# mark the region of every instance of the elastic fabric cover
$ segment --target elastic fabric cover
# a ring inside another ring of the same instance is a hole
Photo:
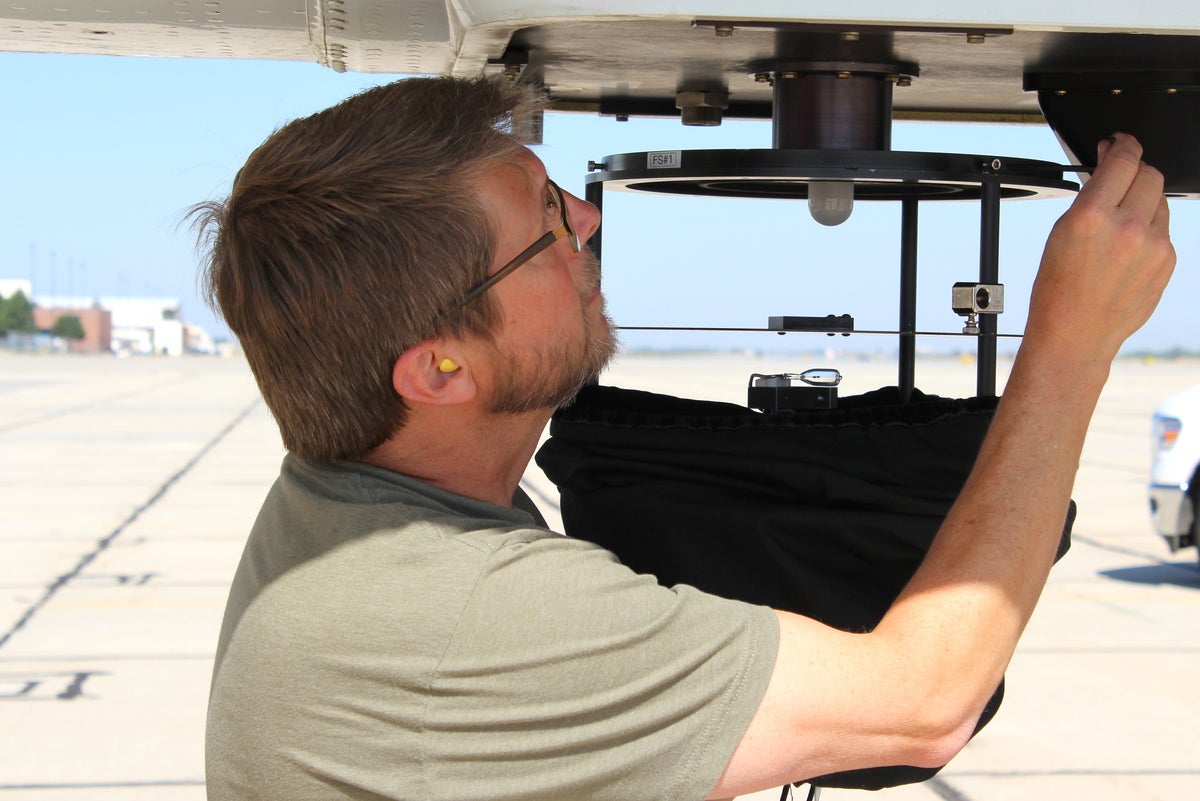
[[[594,542],[614,552],[629,568],[656,576],[664,585],[687,584],[717,595],[799,613],[846,631],[869,631],[877,624],[919,565],[969,473],[999,399],[992,397],[949,399],[914,391],[905,402],[895,386],[840,399],[838,409],[763,413],[733,404],[687,399],[616,387],[590,386],[553,418],[550,437],[537,454],[537,463],[560,490],[565,533]],[[873,789],[927,780],[939,769],[893,766],[830,774],[811,781],[818,786]],[[1003,695],[1003,682],[987,705],[976,731],[994,716]],[[1068,507],[1058,558],[1068,550],[1075,506]]]

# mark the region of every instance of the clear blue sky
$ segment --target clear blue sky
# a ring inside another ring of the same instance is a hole
[[[147,295],[180,297],[185,319],[225,335],[194,289],[197,264],[191,233],[178,225],[182,213],[194,202],[223,196],[245,157],[277,126],[391,77],[344,74],[306,63],[0,54],[0,142],[5,190],[0,195],[0,278],[33,278],[36,295]],[[897,321],[898,203],[859,203],[850,222],[829,230],[811,222],[803,203],[646,197],[610,192],[606,194],[605,283],[611,312],[620,325],[765,326],[768,315],[852,314],[861,329],[894,329]],[[686,129],[674,121],[636,120],[627,123],[591,116],[549,115],[541,154],[560,185],[581,195],[587,161],[615,153],[660,149],[769,147],[769,124],[730,122],[717,129]],[[962,322],[948,309],[951,283],[976,279],[978,268],[978,205],[957,203],[922,203],[918,328],[959,331]],[[1200,201],[1172,201],[1174,235],[1181,262],[1159,312],[1129,344],[1130,349],[1200,348],[1193,300],[1200,295]],[[896,123],[893,149],[969,153],[1065,161],[1052,133],[1043,127]],[[1006,312],[1000,320],[1001,332],[1019,332],[1041,247],[1065,200],[1005,202],[1002,214],[1001,280],[1006,284]],[[889,352],[893,339],[854,336],[848,340],[774,335],[651,334],[627,332],[622,339],[633,347],[726,347],[807,349],[828,344]],[[965,347],[960,339],[928,339],[921,346],[942,350]]]

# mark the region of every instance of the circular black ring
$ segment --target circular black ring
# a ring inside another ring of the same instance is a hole
[[[776,149],[742,150],[645,151],[608,156],[598,165],[602,170],[587,176],[586,183],[602,183],[605,189],[694,196],[805,199],[813,181],[853,181],[856,201],[928,200],[979,200],[985,184],[999,185],[1002,199],[1066,196],[1078,190],[1077,183],[1063,179],[1063,167],[1052,162],[974,155],[870,150],[841,151]]]

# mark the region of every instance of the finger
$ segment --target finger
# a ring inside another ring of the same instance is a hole
[[[1098,156],[1098,163],[1102,162],[1113,148],[1117,146],[1133,150],[1139,161],[1143,155],[1143,148],[1140,142],[1133,135],[1121,132],[1117,132],[1106,139],[1100,141],[1097,146]]]
[[[1154,216],[1151,221],[1152,228],[1163,229],[1169,230],[1170,216],[1170,207],[1165,195],[1160,195],[1159,202]]]
[[[1159,275],[1161,279],[1159,283],[1160,292],[1165,286],[1176,266],[1177,254],[1171,242],[1169,230],[1170,220],[1170,208],[1166,196],[1160,195],[1153,216],[1149,221],[1148,229],[1151,242],[1156,242],[1158,247],[1152,248],[1152,252],[1157,254],[1156,259],[1159,266]]]
[[[1169,264],[1168,269],[1173,270],[1176,263],[1177,254],[1171,242],[1169,229],[1170,225],[1170,209],[1166,196],[1161,196],[1154,217],[1150,220],[1150,229],[1153,234],[1166,242],[1169,250],[1167,257]]]
[[[1149,165],[1142,163],[1134,179],[1120,204],[1122,210],[1141,217],[1150,222],[1159,213],[1165,200],[1163,192],[1164,178],[1161,172]]]
[[[1089,179],[1078,194],[1083,202],[1095,202],[1113,206],[1119,205],[1138,174],[1141,164],[1142,148],[1135,138],[1126,134],[1116,134],[1106,147],[1098,147],[1098,153],[1103,149],[1103,158]]]

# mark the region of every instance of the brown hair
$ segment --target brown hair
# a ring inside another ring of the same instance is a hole
[[[467,289],[489,272],[494,245],[488,217],[472,185],[485,169],[511,161],[526,139],[540,101],[534,92],[506,81],[486,79],[418,78],[370,89],[322,112],[286,124],[256,149],[236,176],[228,201],[200,203],[188,213],[210,255],[201,277],[209,301],[237,335],[263,395],[278,424],[286,447],[301,458],[317,461],[360,458],[401,428],[408,410],[391,385],[394,361],[408,348],[439,333],[491,335],[498,316],[487,296],[458,311],[454,308]]]

